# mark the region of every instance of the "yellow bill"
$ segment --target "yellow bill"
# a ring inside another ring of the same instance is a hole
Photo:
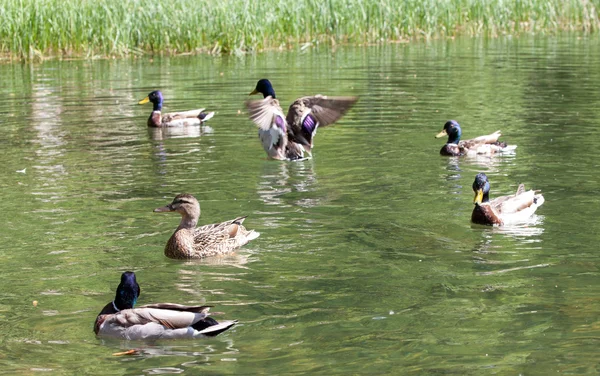
[[[250,93],[248,94],[250,95],[254,95],[260,93],[255,89]]]
[[[478,189],[475,195],[474,202],[474,204],[480,204],[482,203],[483,195],[483,189],[479,188],[481,189]]]
[[[445,129],[443,130],[434,137],[436,138],[440,138],[448,135],[447,134],[447,133]]]
[[[145,97],[145,98],[139,101],[138,103],[139,105],[147,103],[150,101],[149,98],[150,97]]]

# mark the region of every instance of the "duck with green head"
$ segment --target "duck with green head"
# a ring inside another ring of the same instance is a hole
[[[214,116],[214,112],[204,112],[205,108],[181,112],[174,112],[162,114],[163,96],[160,91],[156,90],[151,92],[148,96],[138,102],[139,105],[149,103],[149,102],[153,104],[153,110],[146,124],[150,127],[168,127],[187,126],[200,125],[212,118]]]
[[[477,174],[473,183],[472,188],[475,194],[474,202],[475,206],[473,210],[471,219],[473,223],[485,225],[497,226],[514,224],[527,222],[537,209],[540,206],[544,203],[544,196],[537,191],[532,190],[526,191],[524,185],[520,184],[515,195],[500,196],[492,200],[489,199],[490,185],[487,175],[484,173]]]
[[[264,99],[246,102],[250,118],[259,128],[259,138],[269,158],[281,160],[294,160],[303,159],[305,151],[310,157],[314,145],[313,140],[318,128],[332,124],[341,118],[357,101],[359,97],[330,97],[319,95],[302,97],[295,100],[290,106],[285,116],[270,81],[266,79],[262,79],[257,82],[255,89],[249,95],[262,94]]]
[[[170,303],[161,303],[142,306],[138,308],[134,308],[141,291],[134,272],[127,271],[122,274],[120,283],[117,288],[114,300],[106,305],[98,315],[93,329],[98,337],[110,337],[131,340],[147,340],[168,339],[199,338],[216,336],[232,327],[238,321],[224,321],[220,323],[208,316],[209,306],[188,306]]]
[[[441,132],[434,137],[439,138],[448,136],[447,143],[440,149],[440,154],[446,156],[479,155],[491,155],[501,153],[511,152],[516,149],[516,145],[508,145],[503,142],[498,142],[498,138],[501,136],[501,132],[497,131],[491,134],[468,140],[461,140],[462,131],[459,123],[454,120],[448,120],[445,124]]]

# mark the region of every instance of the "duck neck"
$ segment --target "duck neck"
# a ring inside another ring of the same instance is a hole
[[[162,99],[161,101],[155,102],[153,104],[153,111],[162,111]]]
[[[270,96],[274,99],[276,99],[276,95],[274,89],[272,87],[268,87],[264,93],[263,91],[263,97],[266,98],[269,96]]]
[[[489,202],[489,191],[484,191],[482,198],[482,203],[485,203]]]
[[[461,136],[461,132],[460,131],[456,131],[450,134],[449,135],[447,143],[452,144],[458,144],[460,140]]]
[[[197,225],[200,214],[200,210],[190,213],[186,213],[182,214],[182,218],[180,223],[178,229],[192,229],[196,227]]]
[[[115,312],[114,313],[127,309],[132,309],[136,304],[139,293],[132,289],[128,288],[126,289],[119,289],[115,298],[109,305]]]

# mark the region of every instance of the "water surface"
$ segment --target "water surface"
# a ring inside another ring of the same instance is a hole
[[[598,150],[600,146],[600,53],[597,40],[567,35],[554,38],[463,39],[414,44],[265,53],[241,58],[204,56],[134,60],[52,61],[37,65],[0,65],[1,150],[0,187],[5,221],[0,231],[0,331],[0,368],[7,374],[32,374],[48,371],[55,374],[289,374],[594,374],[600,370],[596,352],[600,335],[598,265]],[[113,296],[121,271],[135,270],[142,289],[140,304],[165,301],[211,305],[226,319],[239,319],[239,326],[210,340],[145,343],[97,340],[91,329],[97,313]],[[284,107],[298,96],[312,94],[361,95],[359,103],[338,125],[319,130],[313,160],[295,163],[268,161],[242,105],[259,78],[269,77]],[[262,235],[232,256],[185,263],[163,257],[163,246],[179,221],[176,215],[151,213],[183,191],[196,195],[202,204],[202,225],[249,214],[246,225]],[[519,183],[543,191],[546,201],[531,224],[515,228],[495,229],[471,225],[472,183],[477,172],[486,172],[492,183],[492,196],[514,193]],[[515,156],[465,159],[439,157],[443,141],[432,138],[449,118],[461,122],[466,139],[502,129],[505,141],[518,146]],[[150,107],[135,104],[155,88],[164,91],[166,111],[204,107],[217,112],[209,127],[167,132],[146,129]],[[135,347],[139,355],[116,357],[111,354]]]

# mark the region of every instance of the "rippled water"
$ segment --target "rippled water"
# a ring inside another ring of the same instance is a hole
[[[0,240],[0,367],[5,373],[106,374],[281,374],[290,373],[347,374],[385,373],[402,374],[592,374],[600,371],[596,352],[600,335],[598,265],[599,208],[596,152],[600,146],[600,53],[597,40],[566,35],[556,38],[468,39],[363,48],[315,49],[303,53],[275,52],[240,58],[185,57],[142,60],[44,62],[40,65],[1,65],[1,193],[4,218]],[[142,288],[141,302],[211,303],[224,319],[239,319],[240,325],[211,340],[146,343],[98,340],[91,330],[98,311],[111,299],[123,270],[135,270]],[[268,162],[242,104],[258,78],[270,77],[283,104],[304,94],[361,95],[361,101],[338,125],[319,131],[313,160],[295,163]],[[177,216],[151,213],[183,191],[201,199],[203,224],[249,214],[246,225],[263,234],[231,257],[184,263],[163,257],[163,246],[178,222]],[[531,225],[497,230],[469,224],[473,195],[470,187],[477,172],[487,172],[492,184],[492,197],[513,192],[519,183],[543,191],[546,201]],[[462,124],[465,139],[502,129],[505,141],[519,146],[515,155],[501,158],[450,159],[438,156],[443,141],[432,138],[451,117]],[[218,112],[208,128],[177,132],[148,131],[145,121],[151,109],[136,102],[158,87],[166,95],[165,111],[203,107]],[[135,347],[139,355],[118,357],[111,354]]]

